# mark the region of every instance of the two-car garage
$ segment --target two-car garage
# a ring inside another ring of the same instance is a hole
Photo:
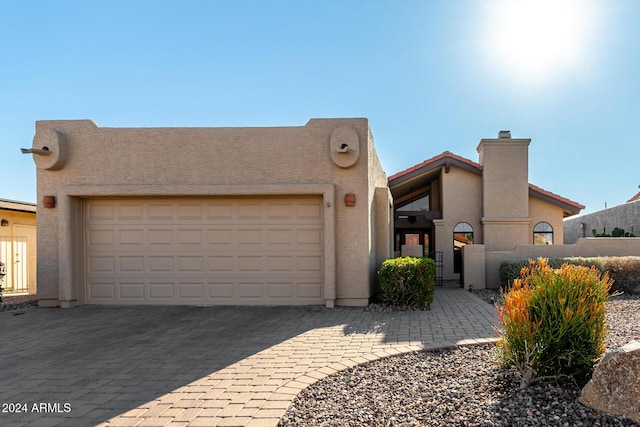
[[[32,149],[37,171],[37,289],[39,306],[68,308],[80,305],[279,305],[366,306],[375,292],[377,267],[391,255],[392,201],[386,177],[377,156],[367,118],[310,119],[304,126],[250,127],[101,127],[91,120],[38,120]]]
[[[324,304],[323,241],[323,220],[322,197],[318,196],[263,197],[105,198],[85,199],[83,211],[85,304],[284,304],[289,305]]]

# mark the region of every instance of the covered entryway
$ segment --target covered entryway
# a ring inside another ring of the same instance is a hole
[[[287,305],[324,304],[323,249],[323,213],[321,196],[266,197],[161,198],[86,199],[84,203],[85,303],[92,304],[270,304]]]

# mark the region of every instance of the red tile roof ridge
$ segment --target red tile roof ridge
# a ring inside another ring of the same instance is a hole
[[[445,158],[449,158],[454,159],[467,164],[482,171],[482,165],[466,158],[462,156],[455,154],[447,150],[424,161],[420,163],[410,167],[402,171],[396,173],[388,178],[389,181],[399,178],[412,172],[427,166],[440,160]]]
[[[547,190],[533,184],[529,183],[529,187],[531,190],[542,194],[557,200],[575,207],[581,210],[585,208],[585,206],[579,203],[566,198]]]
[[[636,194],[628,200],[625,202],[628,203],[635,202],[640,200],[640,192],[639,192]]]

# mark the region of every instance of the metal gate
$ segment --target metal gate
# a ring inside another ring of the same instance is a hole
[[[5,266],[5,270],[4,282],[2,286],[5,294],[16,293],[28,293],[28,264],[27,260],[28,254],[27,241],[27,237],[23,236],[5,236],[0,238],[0,260]]]

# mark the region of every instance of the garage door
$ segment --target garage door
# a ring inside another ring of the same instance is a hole
[[[320,197],[236,198],[161,199],[90,199],[85,202],[85,249],[86,303],[94,304],[323,304],[323,283],[322,202]]]

